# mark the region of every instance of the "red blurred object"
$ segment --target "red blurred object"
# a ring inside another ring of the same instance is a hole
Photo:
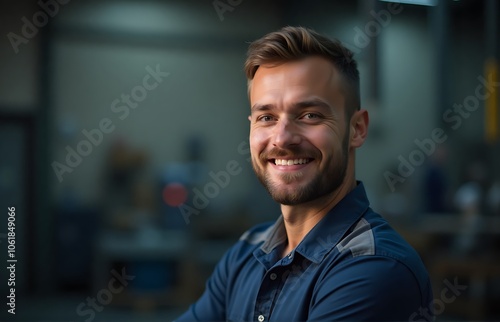
[[[180,206],[182,204],[187,200],[188,191],[184,185],[179,183],[171,183],[167,185],[166,185],[164,189],[162,194],[164,202],[168,205],[174,207]]]

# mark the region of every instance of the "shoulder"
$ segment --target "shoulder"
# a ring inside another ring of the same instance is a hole
[[[336,256],[332,257],[328,271],[324,272],[322,282],[318,294],[320,298],[327,298],[327,293],[343,294],[340,296],[346,300],[358,301],[362,300],[369,307],[389,308],[391,302],[396,303],[407,312],[413,312],[421,307],[426,307],[432,299],[432,291],[427,271],[417,252],[380,216],[369,209],[361,219],[356,223],[351,228],[336,245]]]
[[[408,320],[415,312],[419,312],[422,308],[426,308],[431,298],[424,294],[414,274],[407,266],[392,258],[375,254],[371,255],[362,255],[348,259],[331,269],[316,286],[311,303],[313,319],[322,320],[334,317],[334,320]]]
[[[418,253],[414,249],[401,235],[394,230],[386,220],[369,208],[364,216],[349,230],[336,246],[338,253],[343,254],[344,259],[361,257],[362,256],[377,256],[389,259],[407,267],[411,271],[418,275],[423,272],[423,278],[427,278],[427,272]]]
[[[392,259],[405,266],[415,277],[420,285],[427,284],[429,280],[428,272],[416,250],[383,218],[372,211],[369,212],[365,218],[370,225],[373,235],[375,247],[375,255]]]

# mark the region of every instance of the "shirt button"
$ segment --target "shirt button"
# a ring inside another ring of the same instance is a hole
[[[259,314],[258,319],[259,322],[263,322],[265,319],[266,318],[262,315],[260,315]]]
[[[270,275],[270,279],[274,281],[275,279],[276,281],[277,275],[278,274],[273,273],[271,274]]]

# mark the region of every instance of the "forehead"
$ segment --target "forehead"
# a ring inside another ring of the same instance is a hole
[[[313,95],[328,100],[338,100],[339,96],[343,96],[341,92],[341,76],[333,64],[325,58],[313,56],[298,60],[284,63],[277,65],[263,65],[258,68],[253,79],[250,90],[250,100],[252,105],[262,100],[270,100],[274,99],[287,100],[297,100],[307,96]]]

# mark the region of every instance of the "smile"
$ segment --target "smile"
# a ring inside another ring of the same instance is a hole
[[[312,161],[314,159],[306,158],[300,158],[298,159],[272,159],[270,160],[271,162],[274,161],[274,164],[284,166],[288,166],[297,165],[306,164]]]

